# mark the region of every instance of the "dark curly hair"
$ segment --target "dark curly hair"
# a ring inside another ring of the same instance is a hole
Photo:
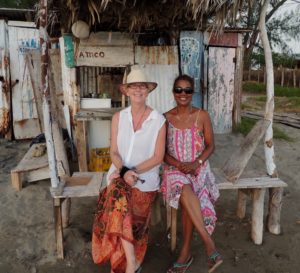
[[[192,88],[194,89],[194,79],[191,77],[185,74],[181,75],[180,75],[174,80],[173,89],[173,91],[178,81],[185,81],[189,82]]]

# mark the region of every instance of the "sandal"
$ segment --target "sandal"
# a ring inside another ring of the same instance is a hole
[[[167,271],[167,273],[185,273],[192,263],[194,258],[192,257],[194,256],[190,256],[186,263],[185,264],[179,263],[173,263],[173,264]]]
[[[222,264],[223,260],[221,254],[217,251],[216,250],[213,254],[208,257],[208,273],[212,273],[213,272]]]

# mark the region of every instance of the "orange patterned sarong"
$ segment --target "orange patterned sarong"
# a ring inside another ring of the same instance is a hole
[[[131,188],[123,179],[119,178],[114,180],[111,184],[100,193],[93,227],[92,244],[92,253],[94,262],[100,265],[110,260],[112,270],[116,273],[124,273],[126,268],[126,259],[120,238],[124,239],[132,243],[134,246],[136,258],[140,265],[144,258],[146,252],[148,240],[148,229],[151,211],[151,207],[157,192],[142,192],[135,188]]]

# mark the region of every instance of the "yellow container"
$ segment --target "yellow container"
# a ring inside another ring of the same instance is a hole
[[[110,153],[110,149],[109,147],[107,148],[97,148],[91,149],[90,154],[89,170],[92,171],[101,172],[105,172],[109,170],[111,164]]]

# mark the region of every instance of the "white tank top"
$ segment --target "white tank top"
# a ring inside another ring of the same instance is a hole
[[[131,111],[131,107],[129,107],[120,111],[118,129],[117,144],[119,153],[125,166],[129,168],[133,167],[150,158],[154,154],[156,141],[158,136],[158,134],[165,121],[165,117],[156,110],[153,109],[138,131],[134,132]],[[145,180],[144,184],[139,181],[134,187],[144,192],[149,191],[154,191],[158,190],[160,185],[159,170],[160,165],[157,165],[150,170],[139,175],[140,178]],[[116,170],[116,168],[113,163],[108,172],[107,177],[108,179],[112,172]]]

